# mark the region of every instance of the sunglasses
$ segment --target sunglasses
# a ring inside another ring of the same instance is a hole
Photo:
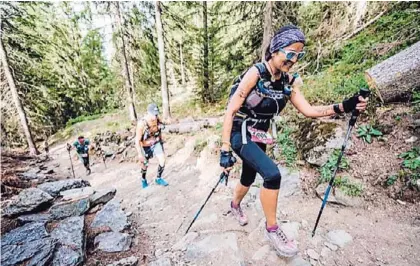
[[[287,60],[291,60],[296,56],[297,56],[297,60],[299,60],[303,58],[305,54],[305,51],[299,52],[299,53],[292,51],[285,51],[284,49],[280,48],[279,51],[285,54]]]

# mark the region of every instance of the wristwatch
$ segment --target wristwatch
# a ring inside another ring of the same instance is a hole
[[[334,104],[333,107],[333,109],[336,114],[339,114],[344,113],[340,110],[339,105],[339,104]]]

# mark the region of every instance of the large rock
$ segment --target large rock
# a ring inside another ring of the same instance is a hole
[[[288,197],[297,194],[300,190],[300,177],[299,172],[290,172],[287,168],[281,167],[279,167],[280,172],[282,176],[281,182],[280,197]]]
[[[185,258],[189,260],[195,264],[202,265],[202,263],[208,264],[210,262],[215,265],[242,265],[244,262],[241,253],[238,246],[236,234],[232,233],[225,233],[223,234],[218,234],[210,235],[199,241],[193,243],[188,246],[185,256]]]
[[[11,201],[8,205],[4,210],[3,215],[8,216],[12,216],[21,214],[37,210],[41,210],[47,207],[53,199],[49,194],[39,189],[35,188],[29,188],[22,191],[17,195],[13,197]]]
[[[75,200],[74,201],[58,203],[52,206],[49,211],[54,219],[61,219],[66,218],[72,216],[78,216],[82,215],[89,210],[89,198],[85,198],[81,199]]]
[[[327,233],[327,238],[329,241],[331,243],[340,247],[340,248],[344,248],[347,244],[352,242],[353,240],[352,236],[343,230],[334,230]]]
[[[362,204],[362,199],[356,197],[352,197],[347,195],[339,188],[335,187],[335,188],[331,190],[327,200],[329,203],[333,203],[345,206],[350,206],[354,207],[359,206]],[[316,189],[316,193],[318,197],[322,200],[323,200],[325,192],[328,186],[328,183],[323,183],[325,184],[320,184]]]
[[[104,206],[102,210],[97,213],[91,225],[92,228],[107,226],[113,230],[111,231],[119,232],[123,230],[129,226],[126,214],[122,210],[118,201],[114,199],[110,201]]]
[[[80,179],[68,179],[66,180],[62,180],[53,182],[49,182],[38,185],[38,188],[48,193],[53,196],[58,196],[61,191],[63,191],[71,189],[85,187],[90,186],[90,184],[88,181]]]
[[[182,250],[186,249],[189,244],[194,241],[194,239],[198,237],[198,233],[194,232],[190,232],[187,234],[172,247],[173,250]]]
[[[79,199],[82,198],[89,197],[94,194],[95,190],[91,187],[82,187],[84,188],[79,188],[67,190],[60,192],[60,196],[62,196],[62,200],[66,201],[71,200]]]
[[[68,266],[81,265],[82,261],[81,260],[80,254],[79,252],[74,250],[70,247],[66,246],[61,246],[55,251],[52,263],[53,266]]]
[[[71,217],[64,220],[60,222],[57,226],[51,233],[51,237],[57,241],[60,245],[60,249],[57,250],[54,256],[55,263],[60,262],[60,265],[78,265],[83,262],[84,258],[84,248],[85,244],[84,229],[84,216],[80,216],[76,217]]]
[[[1,265],[5,266],[21,264],[21,263],[26,262],[25,265],[35,266],[39,266],[48,265],[49,261],[50,261],[55,247],[55,242],[49,237],[45,238],[24,242],[18,245],[6,245],[2,246],[1,251]]]
[[[134,256],[132,256],[130,257],[121,259],[121,260],[111,263],[113,264],[109,264],[106,266],[136,266],[138,263],[138,258]]]
[[[12,245],[19,244],[23,242],[28,242],[41,239],[47,237],[48,235],[47,231],[46,231],[44,223],[29,223],[22,226],[12,230],[2,236],[1,241],[1,246],[8,245]]]
[[[114,188],[110,188],[112,189],[106,189],[97,191],[96,190],[94,194],[90,196],[90,203],[91,207],[93,207],[99,204],[105,204],[111,200],[112,199],[113,199],[116,193],[116,189]]]
[[[108,232],[100,234],[99,235],[95,237],[94,243],[96,247],[100,250],[107,252],[118,252],[125,251],[129,250],[129,249],[131,245],[131,238],[128,234],[116,232]]]
[[[49,213],[38,213],[34,214],[30,214],[22,215],[17,218],[19,222],[23,224],[33,222],[48,222],[52,220],[53,218],[51,214]]]
[[[321,166],[326,163],[328,159],[335,149],[340,149],[344,141],[346,132],[344,131],[336,121],[329,121],[308,119],[303,121],[299,125],[299,127],[297,139],[298,139],[297,146],[306,161],[311,164],[317,166]],[[351,145],[350,140],[347,145],[348,149]]]

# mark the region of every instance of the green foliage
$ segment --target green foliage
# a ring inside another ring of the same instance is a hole
[[[103,116],[101,114],[97,114],[95,115],[85,115],[74,118],[72,118],[66,122],[66,127],[68,127],[72,125],[80,122],[87,121],[95,120]]]
[[[281,123],[277,125],[277,128],[280,129],[277,133],[277,144],[280,148],[281,156],[286,161],[286,165],[290,167],[290,166],[294,166],[297,158],[297,149],[295,143],[295,142],[292,137],[292,135],[294,131],[294,129],[287,125],[286,121],[282,121]]]
[[[322,183],[329,182],[332,177],[333,172],[337,164],[337,162],[340,152],[340,150],[335,150],[331,155],[326,163],[322,166],[319,169],[320,174],[319,183]],[[344,156],[341,160],[339,168],[342,169],[347,169],[349,168],[349,164],[346,158]]]
[[[348,177],[344,177],[336,176],[334,182],[334,186],[338,187],[342,191],[347,195],[352,196],[360,196],[363,191],[363,186],[359,183],[351,182]],[[335,150],[331,155],[328,160],[323,166],[318,169],[320,176],[318,182],[318,184],[329,182],[331,180],[334,169],[335,170],[337,162],[340,152],[340,150]],[[349,169],[349,163],[345,157],[343,157],[340,163],[340,169]]]
[[[202,139],[200,138],[196,140],[194,146],[193,152],[195,156],[199,156],[200,154],[204,149],[207,145],[208,143],[206,139]]]
[[[386,186],[390,186],[394,185],[394,184],[398,179],[399,178],[398,175],[392,175],[388,177],[386,181]]]
[[[300,14],[302,18],[302,24],[308,33],[306,46],[307,56],[302,64],[310,64],[305,69],[309,75],[304,76],[305,84],[303,88],[305,96],[311,103],[326,104],[348,97],[356,92],[362,87],[367,87],[364,75],[364,71],[412,44],[420,40],[420,18],[412,5],[401,2],[388,4],[389,11],[368,27],[347,41],[341,43],[339,36],[329,36],[340,32],[340,24],[347,23],[345,19],[339,19],[333,23],[334,18],[340,18],[344,6],[351,2],[334,3],[330,2],[314,2],[301,8]],[[329,38],[333,40],[329,43],[322,43],[322,56],[318,59],[318,44],[316,40],[320,39],[324,40]],[[329,23],[338,27],[337,31],[332,30],[325,24]],[[323,11],[329,13],[327,20],[322,17]],[[374,9],[375,3],[369,3]],[[318,69],[316,66],[318,61]]]
[[[420,147],[413,147],[412,149],[406,152],[400,154],[398,157],[404,159],[403,163],[403,167],[404,167],[412,171],[416,171],[416,170],[420,169]]]
[[[361,195],[363,191],[363,187],[361,183],[359,183],[351,182],[348,177],[337,177],[334,181],[334,185],[337,187],[347,195],[352,196],[359,196]]]
[[[380,131],[374,128],[370,125],[361,125],[357,130],[357,137],[362,138],[365,142],[370,144],[372,141],[372,137],[379,137],[383,135]]]

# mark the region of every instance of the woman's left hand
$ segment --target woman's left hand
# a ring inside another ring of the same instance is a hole
[[[356,110],[360,110],[358,111],[363,112],[366,110],[368,102],[368,98],[364,98],[361,96],[358,97],[359,102],[356,106]]]

